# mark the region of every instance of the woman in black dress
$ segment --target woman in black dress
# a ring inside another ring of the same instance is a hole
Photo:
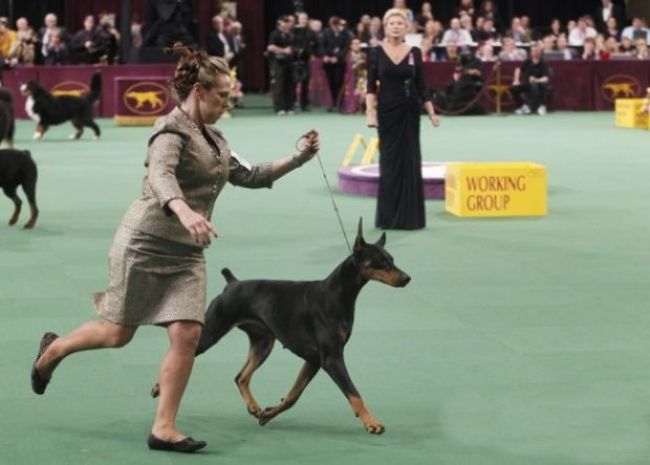
[[[423,101],[432,125],[436,128],[440,123],[424,84],[421,50],[407,45],[403,41],[407,30],[407,18],[401,10],[391,9],[384,16],[385,41],[370,52],[368,72],[367,118],[369,127],[378,127],[380,158],[380,177],[376,221],[376,227],[383,229],[419,229],[425,227],[425,215],[419,134],[421,105]]]

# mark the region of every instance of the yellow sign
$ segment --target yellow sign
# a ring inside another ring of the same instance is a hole
[[[547,175],[545,166],[529,162],[505,162],[501,163],[454,163],[447,165],[445,187],[445,210],[459,217],[501,217],[524,216],[543,216],[547,214]]]
[[[650,121],[647,108],[647,99],[617,99],[615,106],[615,121],[616,127],[627,128],[639,128],[648,129],[649,127]]]

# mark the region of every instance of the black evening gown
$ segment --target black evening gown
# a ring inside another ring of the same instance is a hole
[[[430,100],[424,84],[421,50],[414,46],[399,64],[395,64],[380,45],[370,51],[368,70],[368,92],[377,94],[378,108],[378,124],[380,160],[380,177],[375,226],[382,229],[417,229],[426,227],[423,185],[421,168],[420,131],[420,117],[422,105],[425,100]]]

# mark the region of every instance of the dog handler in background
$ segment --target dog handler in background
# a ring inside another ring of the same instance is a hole
[[[312,159],[319,149],[319,134],[313,130],[306,134],[304,147],[295,155],[252,166],[232,152],[222,134],[212,126],[228,108],[228,99],[232,84],[227,62],[176,43],[172,50],[181,55],[171,85],[178,104],[168,115],[158,120],[149,141],[142,195],[128,209],[116,233],[109,255],[109,288],[94,295],[96,310],[104,320],[89,322],[63,337],[47,332],[43,337],[31,373],[32,389],[38,394],[43,394],[57,365],[70,354],[86,350],[123,347],[129,342],[140,325],[160,325],[166,327],[171,346],[162,361],[159,374],[161,393],[148,445],[152,449],[193,452],[206,446],[206,442],[193,439],[176,430],[175,422],[180,403],[193,366],[196,348],[204,320],[206,289],[204,250],[217,233],[210,221],[215,201],[226,182],[250,188],[270,187],[274,181]]]

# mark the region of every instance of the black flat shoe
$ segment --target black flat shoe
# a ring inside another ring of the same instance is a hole
[[[40,342],[39,350],[33,365],[31,373],[31,382],[32,390],[37,394],[42,395],[45,391],[48,384],[51,378],[45,378],[41,376],[36,367],[36,364],[51,343],[60,336],[54,333],[48,332],[45,333]]]
[[[192,453],[203,448],[208,444],[204,441],[195,441],[193,438],[189,437],[177,442],[170,442],[164,441],[151,434],[150,434],[147,441],[148,447],[153,450],[173,451],[175,452]]]

